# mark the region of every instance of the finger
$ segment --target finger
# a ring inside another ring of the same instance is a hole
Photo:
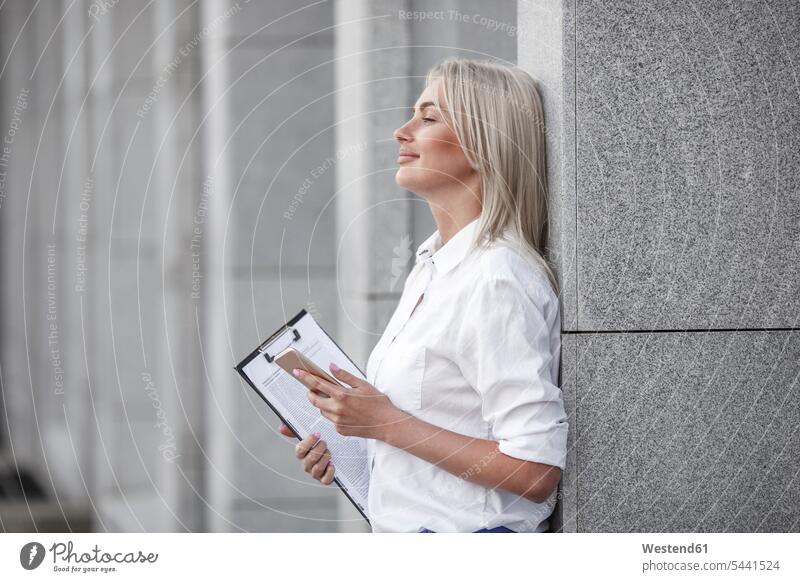
[[[324,409],[320,409],[320,411],[321,415],[331,422],[332,424],[336,424],[338,418],[334,413]]]
[[[311,390],[307,391],[307,396],[312,405],[319,409],[323,414],[332,412],[332,407],[334,406],[332,398],[321,396]]]
[[[304,469],[307,473],[311,473],[313,468],[321,459],[324,454],[327,450],[324,441],[320,440],[318,445],[311,449],[302,461]]]
[[[297,369],[293,369],[293,374],[309,389],[323,397],[329,397],[332,388],[332,384],[308,372],[295,368]]]
[[[335,471],[335,469],[332,461],[330,461],[327,466],[325,471],[320,479],[319,479],[322,484],[328,485],[333,482]]]
[[[280,424],[278,429],[281,434],[288,437],[292,437],[297,438],[297,435],[290,429],[284,424]]]
[[[314,479],[319,480],[324,474],[331,459],[330,451],[326,451],[320,458],[320,460],[312,467],[311,471],[311,475]]]
[[[295,447],[295,454],[298,459],[304,459],[318,441],[321,435],[317,432],[306,437],[299,442]]]
[[[331,363],[329,367],[335,378],[339,380],[352,387],[356,385],[360,382],[359,378],[345,370],[338,367],[335,363]]]

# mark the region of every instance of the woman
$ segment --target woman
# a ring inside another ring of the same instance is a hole
[[[295,374],[309,389],[309,398],[342,434],[368,438],[370,453],[369,515],[374,531],[471,532],[539,532],[547,529],[566,455],[567,420],[557,382],[560,351],[560,318],[557,281],[543,257],[546,239],[545,143],[542,106],[535,81],[521,69],[488,62],[450,59],[432,68],[409,121],[393,133],[400,146],[396,183],[427,200],[438,228],[417,250],[416,264],[407,278],[399,305],[369,359],[366,383],[331,365],[331,372],[352,389],[343,389],[298,369]],[[306,471],[325,485],[332,482],[335,470],[324,441],[312,435],[297,444],[296,452]],[[281,433],[294,436],[283,424]]]

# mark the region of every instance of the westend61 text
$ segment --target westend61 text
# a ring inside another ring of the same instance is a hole
[[[708,549],[707,544],[697,544],[679,545],[664,545],[642,544],[643,553],[708,553]]]

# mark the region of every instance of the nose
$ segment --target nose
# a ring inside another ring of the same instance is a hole
[[[410,138],[410,137],[406,129],[408,122],[397,129],[393,132],[393,136],[398,142],[403,143],[407,142]]]

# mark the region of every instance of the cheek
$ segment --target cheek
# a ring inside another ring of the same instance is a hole
[[[452,131],[444,129],[441,123],[434,131],[433,129],[428,135],[418,138],[422,146],[420,149],[423,156],[432,159],[451,160],[455,157],[464,158],[464,153],[458,143],[458,139]]]
[[[443,134],[427,141],[421,151],[421,161],[424,166],[443,170],[450,174],[460,175],[467,171],[472,170],[456,138],[453,134],[448,134],[443,132]]]
[[[441,128],[445,127],[440,123],[435,129],[431,129],[423,136],[419,136],[418,140],[421,144],[421,152],[429,157],[451,155],[456,150],[460,151],[455,134],[448,130]]]

